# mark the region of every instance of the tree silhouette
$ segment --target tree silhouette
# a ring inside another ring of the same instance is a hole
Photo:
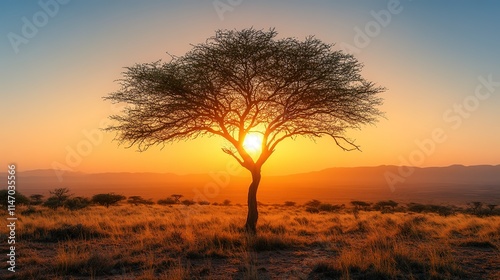
[[[181,197],[182,199],[183,195],[178,194],[174,194],[170,196],[174,199],[175,203],[180,203],[180,199]]]
[[[33,194],[31,195],[30,196],[31,204],[34,205],[39,205],[43,203],[43,199],[44,195],[40,194]]]
[[[130,196],[127,201],[129,203],[135,205],[133,206],[138,206],[139,204],[146,205],[151,205],[155,203],[150,199],[145,199],[140,196]]]
[[[69,190],[68,188],[57,188],[52,191],[49,191],[49,193],[59,201],[62,203],[63,202],[68,198],[70,197]]]
[[[83,209],[89,206],[91,201],[87,198],[83,197],[76,197],[72,198],[68,198],[64,203],[64,207],[72,211]]]
[[[192,50],[180,57],[173,57],[170,61],[139,64],[126,68],[121,81],[121,89],[104,98],[115,103],[128,103],[121,115],[111,116],[115,123],[106,130],[117,132],[116,140],[143,151],[154,145],[163,145],[175,141],[207,135],[217,135],[227,140],[228,146],[221,149],[252,173],[252,180],[248,193],[248,213],[245,227],[249,232],[255,233],[258,216],[256,194],[261,178],[261,168],[283,140],[302,136],[313,138],[329,135],[342,150],[359,150],[359,146],[345,136],[346,129],[359,129],[362,125],[374,123],[381,113],[377,108],[383,101],[377,96],[383,89],[364,79],[360,73],[362,66],[352,55],[333,50],[331,46],[311,36],[302,41],[294,38],[278,39],[274,28],[268,31],[245,29],[240,31],[220,30],[204,43],[193,46]],[[253,157],[243,146],[244,138],[251,132],[259,132],[262,136],[261,153]]]
[[[107,193],[105,194],[97,194],[92,197],[91,202],[104,206],[109,209],[109,206],[118,204],[118,203],[126,198],[125,196],[112,193]]]
[[[362,209],[366,211],[371,205],[372,204],[367,202],[361,201],[351,201],[351,203],[355,208],[355,209],[359,210]]]
[[[67,188],[57,188],[48,192],[52,195],[42,204],[45,206],[52,209],[56,209],[64,206],[64,204],[71,195],[72,194],[69,194],[70,190]]]
[[[488,204],[487,206],[490,210],[491,211],[495,210],[493,209],[498,205],[494,204]]]

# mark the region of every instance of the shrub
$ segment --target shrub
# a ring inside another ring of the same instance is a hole
[[[63,206],[71,211],[78,210],[88,207],[90,205],[90,201],[88,198],[80,197],[74,197],[76,198],[72,198],[68,199],[65,201]]]
[[[147,205],[151,205],[155,203],[150,199],[148,200],[144,199],[140,196],[130,196],[127,201],[127,202],[136,206],[140,205],[138,204]]]
[[[452,207],[446,206],[427,204],[427,205],[415,203],[412,203],[408,204],[408,210],[412,212],[423,213],[434,213],[438,214],[442,216],[447,216],[452,215],[455,211]]]
[[[41,211],[37,210],[32,206],[27,206],[29,207],[25,210],[21,212],[22,215],[27,216],[38,213],[41,213]]]
[[[379,210],[383,210],[389,208],[391,208],[393,211],[398,205],[398,203],[392,200],[388,200],[386,201],[381,201],[377,202],[374,206],[374,209]]]
[[[210,205],[210,202],[208,201],[199,201],[198,204],[201,205]]]
[[[284,204],[284,206],[291,207],[295,206],[296,204],[296,202],[292,201],[285,201]]]
[[[54,210],[58,208],[63,206],[63,202],[59,201],[57,197],[49,197],[43,204],[43,206],[47,207]]]
[[[470,208],[473,213],[477,213],[482,208],[483,204],[484,203],[480,202],[477,201],[475,202],[468,203],[468,204]]]
[[[40,194],[32,194],[34,195],[30,195],[30,204],[33,205],[41,205],[43,202],[43,198],[44,196]]]
[[[454,210],[451,207],[438,205],[429,205],[429,211],[435,213],[439,214],[441,216],[448,216],[454,214]]]
[[[180,194],[174,194],[172,195],[171,196],[175,202],[176,203],[180,203],[180,198],[181,198],[184,196]]]
[[[309,207],[313,207],[315,208],[320,207],[318,206],[322,203],[318,200],[314,199],[314,200],[309,201],[305,203],[305,206]]]
[[[60,207],[63,207],[66,200],[70,197],[69,190],[70,189],[64,188],[57,188],[49,192],[51,195],[43,204],[43,206],[47,207],[54,210]]]
[[[334,205],[327,203],[323,203],[319,205],[318,208],[319,211],[331,212],[335,211],[339,209],[336,205]]]
[[[112,205],[116,205],[119,202],[125,199],[125,196],[112,193],[108,193],[106,194],[98,194],[93,196],[92,198],[92,202],[106,207],[107,208]]]
[[[161,199],[156,202],[160,205],[169,205],[176,204],[176,201],[172,198],[169,197],[165,199]]]
[[[422,204],[416,203],[409,203],[408,206],[408,210],[412,212],[421,213],[425,211],[426,210],[426,206]]]
[[[227,199],[225,199],[222,203],[222,205],[226,206],[230,206],[231,205],[231,201]]]
[[[53,195],[51,196],[56,198],[61,202],[62,202],[69,198],[71,196],[69,193],[69,189],[67,188],[57,188],[52,191],[48,192]]]
[[[196,204],[196,202],[192,200],[183,200],[182,203],[183,204],[187,206],[189,206],[195,204]]]
[[[316,207],[308,206],[307,208],[306,206],[306,211],[310,213],[319,213],[319,209]]]
[[[371,205],[372,204],[367,202],[361,201],[351,201],[351,205],[352,205],[358,210],[362,209],[366,211]]]

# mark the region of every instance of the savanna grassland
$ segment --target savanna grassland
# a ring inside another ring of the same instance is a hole
[[[178,205],[147,205],[94,206],[76,211],[61,208],[54,210],[38,206],[18,215],[16,273],[9,273],[2,264],[2,278],[11,279],[500,279],[500,216],[476,216],[462,213],[442,216],[434,213],[422,213],[382,211],[357,211],[352,208],[337,209],[333,211],[306,211],[306,206],[261,205],[257,236],[249,236],[241,229],[246,217],[246,206]],[[8,231],[3,226],[0,233],[4,236]]]

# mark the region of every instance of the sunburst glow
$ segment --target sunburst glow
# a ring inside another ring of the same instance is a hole
[[[247,152],[251,153],[255,153],[260,151],[262,146],[262,136],[260,133],[252,132],[247,134],[244,140],[243,145],[244,148]]]

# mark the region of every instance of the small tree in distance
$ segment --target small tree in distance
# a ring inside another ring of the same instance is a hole
[[[182,199],[183,195],[178,194],[174,194],[170,196],[174,199],[175,203],[180,203],[180,199],[181,197]]]
[[[106,194],[97,194],[93,196],[91,200],[92,202],[106,207],[107,208],[112,205],[116,205],[119,202],[125,199],[125,196],[112,193],[108,193]]]
[[[184,200],[183,199],[182,204],[188,206],[196,204],[196,202],[192,200]]]
[[[169,197],[165,198],[167,199],[161,199],[156,202],[160,205],[172,205],[177,203],[173,198]]]
[[[391,208],[391,210],[395,210],[395,209],[398,205],[398,203],[392,200],[388,200],[386,201],[380,201],[375,204],[374,208],[375,208],[378,210],[383,210],[389,208]]]
[[[482,207],[484,203],[477,201],[474,202],[468,203],[468,204],[470,207],[472,211],[472,212],[477,214]]]
[[[261,180],[261,168],[282,141],[302,136],[311,139],[324,136],[331,137],[336,145],[345,151],[359,150],[359,146],[344,135],[347,129],[359,129],[362,125],[373,124],[382,113],[376,108],[383,102],[377,96],[383,89],[364,79],[360,74],[362,66],[352,55],[332,50],[332,45],[326,44],[311,36],[302,41],[294,38],[277,39],[277,32],[273,29],[266,31],[251,29],[238,31],[220,30],[205,43],[194,45],[192,50],[181,57],[173,57],[171,61],[140,64],[126,68],[121,81],[121,89],[104,98],[115,103],[127,103],[122,114],[110,117],[116,122],[106,130],[117,132],[117,140],[138,147],[139,151],[147,150],[151,145],[158,145],[205,135],[216,135],[226,140],[229,146],[221,149],[251,173],[252,181],[248,190],[248,211],[245,227],[249,233],[255,233],[258,217],[256,193]],[[244,146],[245,137],[251,133],[259,133],[262,137],[259,154],[253,156]]]
[[[72,211],[84,209],[90,205],[90,201],[88,198],[82,197],[76,197],[72,198],[68,198],[64,203],[64,207]]]
[[[488,204],[487,206],[491,212],[492,211],[493,211],[497,205],[495,204]]]
[[[147,200],[143,198],[140,196],[130,196],[127,201],[127,202],[136,206],[140,205],[138,204],[147,205],[151,205],[155,203],[151,200],[152,199]]]
[[[42,205],[52,209],[56,209],[60,207],[63,207],[67,199],[71,196],[69,193],[69,189],[67,188],[57,188],[52,191],[48,191],[51,195]]]
[[[34,195],[30,195],[30,197],[31,203],[29,204],[35,205],[39,205],[43,203],[43,197],[45,197],[41,194],[32,194]]]
[[[370,208],[371,203],[366,202],[362,201],[351,201],[351,204],[356,208],[354,209],[358,210],[362,209],[366,211],[368,208],[369,206]]]
[[[296,202],[292,201],[285,201],[284,204],[284,206],[291,207],[295,206],[296,204]]]
[[[49,193],[59,201],[62,202],[64,201],[71,196],[69,193],[69,189],[67,188],[57,188],[52,191],[49,191]]]

